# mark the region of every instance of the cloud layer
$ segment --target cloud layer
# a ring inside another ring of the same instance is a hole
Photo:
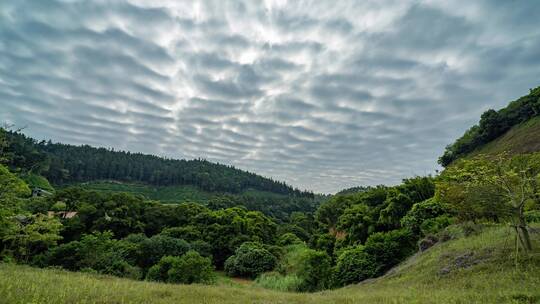
[[[301,188],[322,192],[333,192],[349,186],[394,183],[407,176],[431,173],[437,168],[436,160],[445,147],[478,119],[480,113],[488,108],[498,108],[540,84],[540,8],[535,1],[390,1],[161,1],[60,1],[2,1],[0,8],[0,120],[27,126],[29,135],[70,143],[103,146],[181,158],[203,158],[228,164],[286,181]]]

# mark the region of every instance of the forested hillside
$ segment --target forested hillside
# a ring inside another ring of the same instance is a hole
[[[439,159],[439,163],[445,167],[460,158],[480,148],[503,135],[512,128],[528,121],[531,119],[540,115],[540,87],[530,90],[530,93],[512,102],[506,107],[497,111],[491,109],[483,113],[478,124],[467,130],[463,136],[458,139],[452,144],[447,146],[444,153]],[[520,145],[517,150],[523,150],[523,152],[532,152],[539,151],[526,146],[532,144],[537,147],[539,146],[534,139],[539,137],[527,138],[525,136],[521,142],[514,141],[514,145]],[[516,147],[506,146],[507,150],[513,149]],[[537,136],[536,132],[532,131],[530,135]]]
[[[239,193],[248,189],[252,189],[288,195],[312,197],[313,193],[303,192],[284,183],[267,178],[229,166],[210,162],[202,159],[190,160],[183,160],[169,159],[156,156],[88,146],[76,146],[42,141],[38,142],[19,132],[7,132],[9,146],[4,147],[4,153],[14,156],[8,165],[13,168],[22,168],[44,176],[52,183],[57,185],[98,180],[113,180],[131,182],[142,182],[159,186],[182,185],[191,185],[196,186],[203,190],[212,192],[216,191],[234,193]]]

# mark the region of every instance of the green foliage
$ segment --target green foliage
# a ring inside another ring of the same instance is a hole
[[[310,250],[304,250],[300,256],[300,263],[298,264],[296,274],[302,283],[298,286],[298,291],[316,291],[325,289],[329,287],[331,283],[331,259],[325,252],[313,250],[309,249]]]
[[[194,283],[212,283],[215,279],[212,263],[210,258],[203,257],[195,251],[188,251],[187,253],[181,256],[168,272],[168,282],[175,283],[191,284]]]
[[[8,170],[4,165],[0,165],[0,201],[3,204],[10,204],[9,199],[10,200],[16,197],[28,197],[31,193],[30,189],[26,183]]]
[[[53,211],[63,211],[67,210],[67,204],[64,202],[57,202],[53,204],[50,209]]]
[[[66,269],[73,270],[91,269],[99,273],[107,274],[136,279],[140,278],[142,274],[139,268],[133,265],[128,262],[130,255],[135,249],[132,244],[123,241],[113,240],[111,232],[96,233],[89,235],[83,235],[80,241],[73,241],[53,248],[48,252],[43,266],[51,265],[60,266]]]
[[[39,175],[31,173],[24,173],[26,174],[22,174],[21,178],[28,184],[30,188],[39,188],[47,191],[52,192],[55,190],[51,185],[47,179]]]
[[[200,256],[196,251],[189,251],[181,256],[168,256],[162,257],[158,263],[150,268],[145,279],[152,281],[159,281],[173,283],[180,283],[184,284],[201,283],[209,284],[215,281],[215,278],[212,264],[210,259]]]
[[[438,183],[438,197],[452,206],[461,220],[474,220],[481,218],[496,221],[510,221],[515,228],[516,234],[525,250],[531,251],[531,243],[524,211],[528,201],[537,201],[540,193],[539,183],[540,179],[540,152],[531,154],[521,155],[510,157],[505,154],[494,157],[479,155],[473,158],[460,160],[443,172]]]
[[[540,210],[532,210],[524,213],[527,223],[540,223]]]
[[[334,272],[334,284],[338,286],[344,286],[350,284],[356,283],[375,276],[377,274],[378,268],[377,262],[374,257],[366,252],[364,246],[360,245],[345,250],[339,255]]]
[[[444,205],[434,198],[430,198],[430,199],[414,204],[411,209],[407,213],[401,220],[401,225],[416,234],[426,235],[430,233],[434,233],[451,223],[451,219],[448,214],[449,210],[448,206]]]
[[[444,154],[439,159],[439,163],[445,167],[449,165],[459,158],[479,148],[500,136],[514,126],[527,121],[532,118],[540,115],[540,87],[531,90],[529,94],[518,99],[510,103],[507,107],[497,111],[490,109],[482,114],[479,124],[474,126],[465,132],[465,134],[454,143],[446,147]]]
[[[319,234],[313,235],[313,236],[310,242],[310,247],[316,250],[325,251],[329,256],[333,256],[334,255],[334,251],[336,240],[335,236],[328,233],[323,233],[325,234]]]
[[[181,256],[191,249],[189,243],[184,240],[170,237],[163,235],[156,235],[141,242],[139,246],[139,251],[138,264],[141,268],[146,269],[155,264],[164,256]]]
[[[294,245],[303,243],[303,241],[294,234],[292,233],[285,233],[278,238],[277,245],[282,246]]]
[[[50,247],[54,246],[63,238],[59,235],[63,225],[55,218],[50,218],[45,215],[38,214],[29,216],[21,215],[15,216],[10,219],[16,223],[8,228],[11,229],[2,233],[2,242],[4,245],[4,249],[12,253],[17,260],[24,262],[28,262],[32,256],[45,252]]]
[[[192,241],[199,240],[203,237],[202,236],[199,230],[195,226],[189,225],[190,226],[178,227],[166,228],[159,234],[166,236],[179,239],[183,239],[187,241]]]
[[[321,223],[330,229],[335,227],[337,223],[339,218],[346,208],[350,206],[353,200],[353,196],[349,195],[339,195],[333,197],[329,200],[325,202],[317,209],[316,213],[316,217],[317,221]]]
[[[10,163],[15,167],[23,168],[29,171],[36,170],[35,164],[39,163],[48,164],[39,171],[48,179],[57,185],[67,182],[82,182],[100,180],[116,180],[130,182],[142,182],[158,186],[179,185],[191,185],[210,192],[223,192],[238,193],[248,189],[252,189],[296,196],[313,196],[312,193],[302,192],[285,184],[228,166],[214,163],[204,160],[182,160],[166,159],[155,156],[83,146],[76,146],[46,142],[38,142],[16,132],[6,132],[8,146],[5,150],[18,156]]]
[[[345,244],[363,243],[367,238],[375,229],[374,225],[375,223],[369,207],[364,204],[356,204],[346,209],[340,217],[336,228],[340,231],[346,232],[346,237]]]
[[[235,252],[233,256],[229,257],[225,263],[225,270],[228,276],[235,276],[253,278],[257,277],[261,273],[273,270],[275,268],[277,261],[275,256],[267,250],[260,244],[251,242],[245,242]]]
[[[146,275],[146,280],[153,281],[157,281],[168,282],[169,280],[168,273],[172,268],[174,264],[179,263],[180,257],[176,256],[165,256],[160,259],[158,263],[152,266],[148,271]]]
[[[371,235],[365,243],[365,252],[373,257],[376,263],[375,274],[380,275],[391,268],[416,251],[416,238],[408,229],[401,229],[399,230],[394,230],[387,232],[378,232]]]
[[[247,282],[239,283],[228,281],[213,286],[160,284],[128,280],[91,274],[68,272],[55,269],[36,269],[21,265],[0,263],[0,297],[3,302],[12,304],[43,303],[65,303],[68,299],[74,303],[88,304],[95,303],[132,303],[136,304],[153,303],[189,303],[222,304],[255,303],[280,304],[286,303],[297,304],[356,303],[393,303],[398,304],[423,303],[534,303],[540,296],[538,285],[540,278],[540,234],[533,234],[534,251],[529,258],[530,263],[516,271],[511,249],[508,245],[507,237],[509,232],[507,225],[499,225],[487,229],[478,235],[449,241],[420,254],[395,270],[393,275],[385,276],[364,284],[354,285],[336,290],[310,294],[283,292],[258,288],[259,284],[251,285]],[[474,252],[472,260],[481,262],[465,268],[453,270],[447,275],[440,276],[439,271],[443,267],[454,264],[455,259],[468,252]]]
[[[304,245],[295,245],[287,247],[287,251],[281,260],[278,268],[279,272],[287,276],[296,276],[301,282],[298,286],[297,291],[315,291],[324,289],[330,287],[331,283],[331,260],[326,252],[314,250],[309,248]]]

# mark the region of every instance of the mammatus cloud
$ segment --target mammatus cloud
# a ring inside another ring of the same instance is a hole
[[[34,137],[77,144],[90,144],[181,158],[203,158],[228,164],[286,181],[301,188],[322,192],[332,192],[355,185],[392,184],[405,177],[432,173],[437,168],[436,160],[445,147],[478,119],[480,113],[488,108],[498,108],[538,85],[540,73],[540,8],[535,1],[286,1],[42,1],[2,1],[0,8],[0,120],[28,126],[28,133]]]

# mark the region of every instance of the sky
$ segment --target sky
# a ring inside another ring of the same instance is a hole
[[[18,1],[0,1],[0,121],[26,127],[25,133],[36,138],[74,144],[85,144],[186,159],[200,158],[231,165],[317,192],[332,193],[351,186],[399,183],[402,178],[433,173],[438,169],[437,160],[446,145],[451,143],[478,120],[483,111],[504,106],[540,84],[540,4],[536,1],[515,0],[483,1],[345,1],[324,0],[306,1],[186,1],[144,0],[116,1]]]

